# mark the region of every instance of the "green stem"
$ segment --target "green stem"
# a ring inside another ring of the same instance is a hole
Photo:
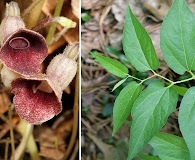
[[[195,79],[195,75],[192,71],[188,71],[191,75],[192,77],[187,79],[174,82],[174,81],[167,79],[169,78],[164,77],[152,70],[150,71],[154,74],[153,75],[143,80],[140,79],[135,77],[128,74],[128,77],[133,78],[133,79],[141,81],[140,83],[142,83],[149,79],[150,79],[156,76],[161,78],[162,79],[163,79],[170,83],[171,84],[167,87],[170,87],[176,84],[185,82]]]
[[[153,75],[143,80],[140,79],[135,77],[128,74],[128,77],[132,78],[136,80],[140,81],[140,83],[142,83],[151,78],[156,76],[157,75]]]
[[[48,45],[52,45],[51,44],[53,40],[53,39],[56,29],[57,24],[55,23],[53,23],[50,28],[48,34],[46,38],[46,41]],[[54,16],[52,17],[55,17],[60,16],[60,15],[64,1],[65,0],[58,0],[58,1],[57,5],[55,9]]]
[[[143,83],[149,79],[150,79],[156,76],[157,75],[153,75],[141,81],[141,83]]]
[[[195,78],[195,76],[193,72],[192,71],[188,71],[191,75],[191,76]]]
[[[185,82],[195,79],[195,75],[191,72],[193,71],[188,71],[191,75],[193,77],[186,79],[174,82],[170,82],[172,83],[167,87],[171,87],[171,86],[176,84]]]
[[[133,76],[132,76],[128,74],[127,73],[128,77],[129,77],[142,82],[142,80]]]
[[[171,84],[174,85],[180,83],[181,83],[195,79],[194,75],[193,77],[183,80],[174,82]]]
[[[174,83],[174,82],[165,77],[161,76],[161,75],[156,73],[155,71],[151,70],[155,76],[157,76],[171,83],[171,84]]]

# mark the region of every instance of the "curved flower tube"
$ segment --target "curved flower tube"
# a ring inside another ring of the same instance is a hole
[[[9,68],[11,70],[22,75],[32,75],[37,73],[41,71],[41,64],[47,56],[47,52],[48,50],[46,42],[43,36],[36,32],[26,29],[20,29],[13,33],[6,39],[6,40],[3,44],[0,50],[0,58],[3,64]]]
[[[44,75],[36,75],[36,77],[26,77],[18,78],[13,81],[12,80],[11,88],[12,86],[12,91],[15,95],[13,99],[13,102],[15,106],[16,111],[20,117],[29,123],[34,124],[40,124],[52,118],[56,115],[60,113],[62,109],[61,96],[62,98],[62,91],[59,91],[57,87],[55,87],[52,83],[47,77],[47,76],[43,74]]]

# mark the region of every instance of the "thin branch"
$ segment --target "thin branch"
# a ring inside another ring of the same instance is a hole
[[[48,34],[46,38],[46,41],[48,45],[52,45],[51,44],[53,40],[53,39],[56,29],[57,24],[55,23],[53,23],[50,28]],[[64,1],[65,0],[58,0],[57,6],[56,6],[54,14],[54,17],[60,16],[60,15]]]
[[[75,143],[76,135],[77,137],[78,128],[79,108],[79,72],[77,72],[76,79],[75,90],[74,105],[73,111],[74,115],[73,124],[73,128],[71,137],[70,142],[63,158],[65,160],[67,159],[69,155],[72,150],[73,147]]]

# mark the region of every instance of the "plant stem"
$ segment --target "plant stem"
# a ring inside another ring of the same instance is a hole
[[[38,149],[33,135],[32,136],[32,132],[27,143],[27,148],[30,154],[31,158],[31,160],[40,160],[40,157],[38,153]]]
[[[132,76],[128,74],[128,78],[129,77],[142,82],[142,80],[133,76]]]
[[[46,41],[48,45],[51,45],[52,41],[53,43],[53,38],[55,33],[57,24],[55,23],[53,23],[50,28],[48,34],[46,38]],[[60,16],[60,15],[64,1],[65,0],[58,0],[58,1],[57,5],[55,9],[54,16],[52,17],[55,17]]]
[[[23,134],[23,137],[20,143],[15,152],[14,156],[12,158],[16,159],[14,160],[18,160],[22,159],[22,157],[25,151],[27,144],[28,141],[31,134],[33,130],[33,125],[26,122],[22,120],[20,120],[20,123],[18,125],[18,129],[20,133],[23,133],[22,136]]]
[[[26,140],[27,145],[28,146],[26,146],[30,154],[31,158],[31,160],[40,160],[40,155],[39,157],[37,146],[34,138],[32,132],[34,130],[32,129],[31,133],[30,131],[29,134],[29,138],[27,142]],[[31,129],[32,126],[33,129],[33,126],[34,125],[31,125],[26,122],[22,120],[20,120],[20,122],[17,128],[18,132],[24,137],[25,133],[25,130],[27,130],[27,126],[29,126],[30,128],[28,129]]]
[[[188,71],[191,75],[191,76],[195,78],[195,76],[193,72],[192,71]]]
[[[56,160],[59,160],[59,156],[58,158],[59,152],[59,146],[58,137],[56,136],[54,137],[54,141],[56,152]]]
[[[151,70],[155,76],[157,76],[171,83],[171,84],[174,83],[174,82],[165,77],[162,76],[156,73],[155,71]]]
[[[0,119],[1,119],[7,123],[8,124],[11,122],[6,118],[8,117],[4,116],[1,112],[0,115]]]
[[[195,79],[195,77],[192,77],[184,80],[173,82],[172,85],[179,83],[181,83],[189,81]]]
[[[5,145],[5,149],[4,160],[8,160],[8,152],[9,146],[9,142],[8,138]]]
[[[141,81],[141,83],[145,82],[146,81],[149,79],[150,79],[156,76],[157,75],[153,75]]]
[[[80,89],[79,85],[80,87],[79,82],[79,73],[78,71],[76,77],[75,92],[74,103],[73,114],[74,112],[73,116],[74,114],[73,124],[73,128],[71,137],[70,142],[63,158],[65,160],[67,159],[74,145],[78,130],[78,123],[79,113],[78,115],[79,111],[79,104],[78,106],[79,100],[79,87]]]
[[[156,76],[161,78],[169,82],[171,84],[167,87],[171,87],[171,86],[176,84],[185,82],[195,79],[195,76],[192,71],[188,71],[191,75],[192,77],[187,79],[174,82],[174,81],[167,79],[169,78],[164,77],[159,74],[158,75],[155,71],[151,70],[151,71],[153,74],[153,75],[143,80],[140,79],[135,77],[128,74],[128,77],[133,78],[133,79],[141,81],[140,83],[142,83],[151,78]]]
[[[14,136],[13,129],[12,116],[12,111],[11,107],[13,106],[9,106],[8,109],[10,110],[8,111],[9,113],[8,112],[9,116],[10,132],[11,144],[12,153],[13,158],[15,154],[15,147]],[[14,158],[11,160],[16,160]]]

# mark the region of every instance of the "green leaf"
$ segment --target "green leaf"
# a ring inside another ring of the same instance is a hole
[[[104,117],[108,117],[112,116],[113,112],[113,103],[107,103],[104,107],[102,113],[103,118]]]
[[[149,143],[154,149],[157,154],[161,159],[162,160],[190,160],[190,156],[189,151],[183,138],[173,135],[161,132],[159,132],[159,133],[155,135]]]
[[[160,158],[153,156],[147,155],[140,153],[137,155],[141,158],[143,159],[141,160],[162,160]]]
[[[183,86],[173,85],[172,88],[173,88],[177,91],[179,95],[184,96],[188,89],[189,88],[181,87]]]
[[[92,57],[98,60],[103,67],[111,73],[119,77],[124,78],[126,75],[127,77],[128,72],[128,68],[126,66],[119,62],[115,60],[108,57],[102,56],[95,53],[91,53]]]
[[[188,147],[191,155],[192,160],[193,159],[195,159],[195,87],[191,87],[186,93],[183,98],[181,102],[179,113],[179,117],[178,117],[180,128],[180,129]]]
[[[194,54],[195,48],[195,17],[193,13],[192,13],[184,0],[175,0],[172,6],[163,22],[160,35],[160,44],[163,55],[166,62],[170,67],[174,71],[179,74],[183,74],[185,71],[194,70],[195,70],[195,58]]]
[[[158,68],[159,66],[159,62],[153,45],[151,39],[146,31],[134,15],[131,10],[130,7],[128,7],[125,20],[123,32],[123,49],[127,58],[131,63],[138,71],[143,72],[150,70],[154,70]]]
[[[88,12],[84,12],[86,13],[82,13],[82,20],[85,22],[89,22],[91,18],[90,15],[90,13]]]
[[[130,160],[145,146],[160,129],[164,126],[169,115],[173,112],[176,107],[176,103],[178,98],[177,92],[172,88],[165,87],[159,82],[152,82],[140,95],[134,104],[132,110],[132,119],[133,119],[130,133],[130,146],[129,151],[128,160]]]
[[[106,46],[105,49],[106,52],[116,56],[117,56],[117,57],[121,54],[123,53],[119,51],[111,46]]]
[[[128,63],[129,65],[129,62],[126,57],[122,52],[117,50],[114,48],[110,46],[106,46],[105,49],[105,50],[109,55],[114,56],[119,58],[117,59],[121,60],[119,61],[123,63]]]
[[[135,101],[139,95],[142,89],[142,85],[137,83],[138,82],[133,81],[128,84],[128,85],[123,88],[116,99],[114,104],[113,115],[113,122],[114,126],[113,131],[113,136],[116,132],[121,126],[123,124],[130,113],[133,105]]]
[[[172,86],[172,88],[173,88],[177,91],[178,95],[184,96],[188,89],[188,88],[180,86],[179,86],[175,84],[175,85]],[[172,83],[166,82],[165,83],[166,85],[170,85]]]
[[[126,79],[123,79],[116,83],[112,90],[113,91],[116,89],[126,81],[128,77],[124,78]]]

